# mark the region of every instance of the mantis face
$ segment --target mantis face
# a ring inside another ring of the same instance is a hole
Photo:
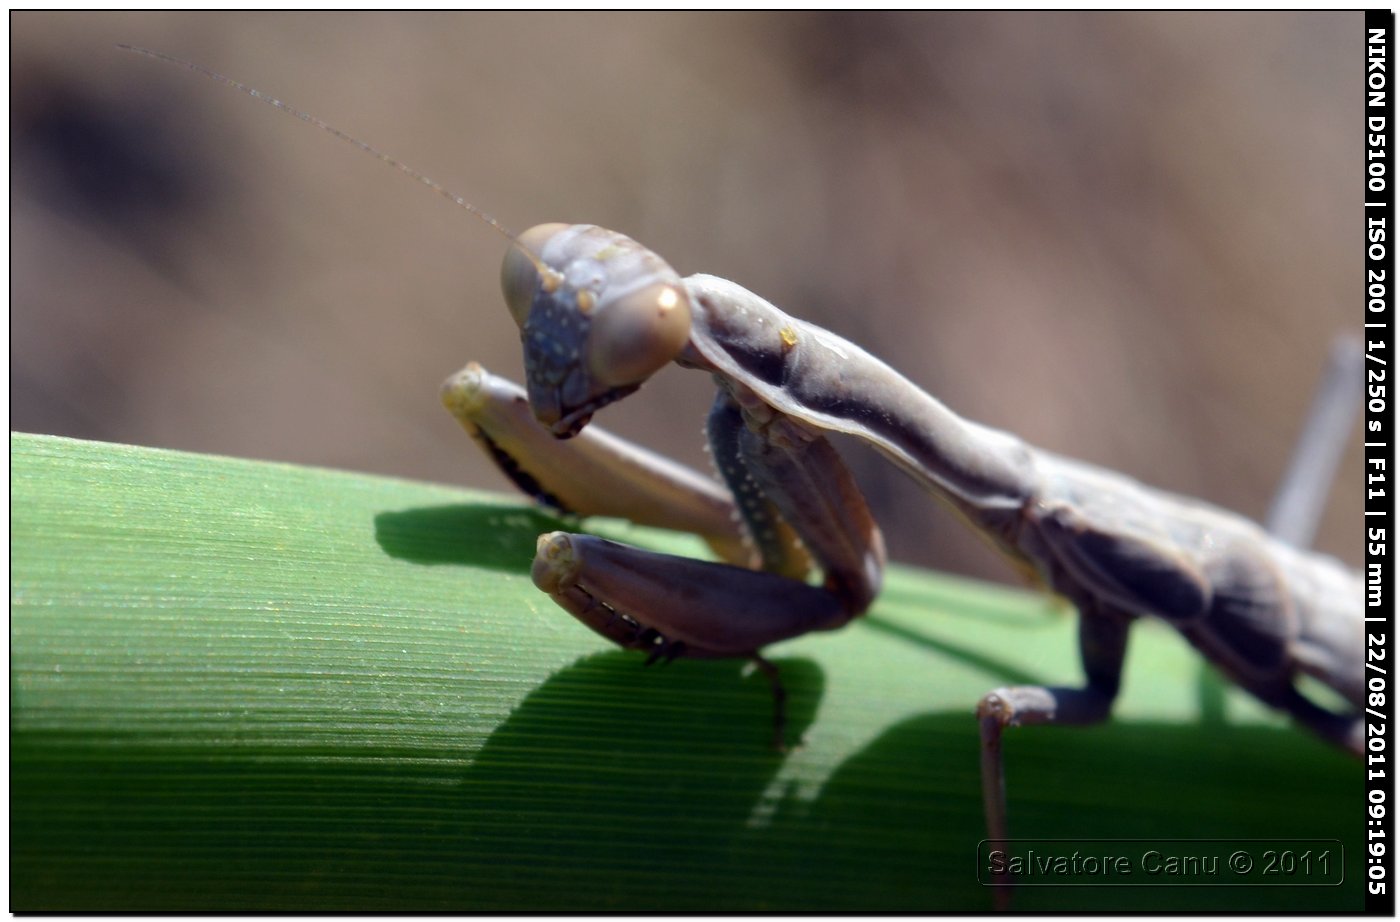
[[[651,251],[620,234],[590,225],[555,224],[539,225],[521,234],[503,261],[501,280],[506,302],[521,331],[529,401],[536,419],[558,438],[569,438],[581,431],[597,410],[635,391],[643,381],[679,355],[689,338],[691,313],[689,299],[677,273]]]

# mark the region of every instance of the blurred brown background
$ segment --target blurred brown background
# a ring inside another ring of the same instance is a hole
[[[312,464],[493,488],[506,486],[437,403],[437,383],[471,358],[519,380],[518,336],[496,290],[503,241],[480,224],[371,159],[232,90],[115,48],[122,41],[190,58],[300,106],[423,170],[519,230],[542,221],[593,222],[623,231],[657,250],[682,272],[719,273],[870,348],[963,414],[1055,449],[1261,518],[1282,472],[1334,333],[1360,328],[1360,13],[784,15],[366,15],[12,14],[12,428]],[[848,451],[899,559],[1000,579],[1010,574],[977,540],[868,450]],[[704,466],[700,427],[712,393],[706,378],[674,368],[599,419],[611,428]],[[1354,564],[1361,560],[1359,430],[1318,544]]]

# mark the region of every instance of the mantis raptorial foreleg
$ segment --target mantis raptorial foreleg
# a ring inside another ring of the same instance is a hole
[[[713,479],[594,426],[569,441],[558,440],[534,421],[525,392],[512,382],[491,374],[474,361],[445,381],[441,389],[442,402],[507,477],[533,499],[560,512],[580,516],[597,515],[624,518],[645,525],[694,533],[706,540],[721,558],[732,563],[749,563],[753,553],[743,545],[732,498]]]
[[[557,441],[525,414],[526,398],[522,390],[472,364],[444,383],[442,401],[515,483],[540,501],[567,513],[619,516],[643,524],[694,532],[709,541],[726,560],[761,565],[763,571],[654,553],[589,536],[557,532],[542,536],[532,572],[536,585],[587,626],[625,648],[649,651],[651,661],[688,657],[749,657],[757,662],[771,682],[775,700],[775,743],[782,745],[785,695],[775,669],[757,654],[760,648],[778,639],[841,626],[865,606],[877,591],[883,559],[882,541],[852,479],[824,437],[761,411],[762,422],[749,419],[737,398],[722,390],[707,425],[714,460],[733,492],[733,505],[714,481],[592,427],[567,441]],[[811,566],[807,550],[795,540],[790,520],[832,538],[814,542],[814,553],[827,563],[828,584],[820,589],[801,582]],[[738,543],[736,515],[745,523],[757,556]],[[633,615],[646,612],[645,626]]]

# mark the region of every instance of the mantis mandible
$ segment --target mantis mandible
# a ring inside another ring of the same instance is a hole
[[[682,278],[656,254],[620,233],[589,225],[544,224],[517,235],[427,177],[319,120],[210,70],[154,52],[130,49],[190,68],[248,93],[367,151],[481,217],[511,241],[500,276],[507,307],[522,333],[525,390],[472,364],[445,382],[444,404],[515,484],[549,507],[581,515],[607,515],[697,533],[710,543],[721,563],[658,554],[587,535],[554,532],[540,537],[531,573],[535,584],[575,618],[617,645],[668,660],[679,656],[752,658],[767,673],[775,693],[775,743],[783,744],[782,685],[761,649],[807,632],[837,629],[865,612],[880,591],[885,554],[881,535],[850,472],[827,439],[832,432],[867,442],[964,519],[1035,580],[1076,607],[1085,683],[1078,687],[1009,686],[989,691],[977,705],[988,838],[1005,839],[1007,824],[1001,741],[1005,727],[1026,724],[1091,724],[1106,720],[1117,696],[1130,626],[1141,617],[1164,620],[1239,687],[1340,748],[1361,754],[1363,694],[1362,579],[1335,559],[1302,549],[1316,509],[1277,514],[1272,533],[1238,514],[1142,485],[1126,476],[1033,448],[1011,434],[966,421],[885,363],[829,331],[797,319],[733,282],[702,273]],[[717,390],[706,434],[722,484],[589,426],[595,412],[637,391],[648,378],[671,363],[709,374]],[[1304,696],[1294,684],[1305,674],[1331,688],[1357,710],[1339,714]],[[1332,378],[1360,374],[1342,360]],[[820,585],[804,581],[813,566],[822,574]],[[1304,464],[1305,473],[1331,467],[1315,460]]]

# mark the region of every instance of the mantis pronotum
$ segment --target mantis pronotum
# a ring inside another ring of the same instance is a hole
[[[836,629],[864,612],[879,593],[885,559],[882,537],[854,481],[826,438],[830,431],[866,441],[958,513],[1046,587],[1078,608],[1085,684],[1076,688],[1004,687],[986,693],[977,707],[982,743],[983,794],[989,838],[1006,838],[1007,826],[1001,743],[1004,727],[1032,723],[1087,724],[1107,720],[1119,687],[1129,628],[1140,616],[1164,619],[1237,685],[1339,747],[1360,753],[1362,692],[1362,578],[1333,559],[1301,549],[1317,510],[1285,500],[1271,521],[1272,534],[1239,515],[1145,486],[1118,474],[1032,448],[1014,436],[964,420],[891,368],[853,344],[789,315],[733,282],[703,274],[682,278],[657,255],[623,235],[591,225],[542,224],[518,236],[438,183],[321,121],[209,70],[157,53],[131,49],[196,70],[316,125],[381,159],[474,213],[511,241],[501,275],[505,300],[521,331],[527,385],[525,391],[471,364],[443,388],[444,403],[515,483],[542,503],[580,515],[605,514],[696,533],[707,539],[722,562],[705,562],[648,552],[586,535],[557,532],[541,536],[532,572],[536,585],[581,622],[622,647],[646,651],[650,658],[750,657],[769,673],[776,699],[775,742],[783,744],[782,686],[761,648],[810,631]],[[706,430],[723,485],[588,426],[595,412],[633,393],[653,374],[670,363],[709,373],[718,389]],[[1322,707],[1294,687],[1304,674],[1328,686],[1358,710],[1342,714]],[[1316,492],[1331,466],[1325,458],[1306,463],[1299,478]],[[1332,378],[1343,382],[1355,373],[1344,354]],[[813,566],[823,574],[820,585],[804,581]]]

